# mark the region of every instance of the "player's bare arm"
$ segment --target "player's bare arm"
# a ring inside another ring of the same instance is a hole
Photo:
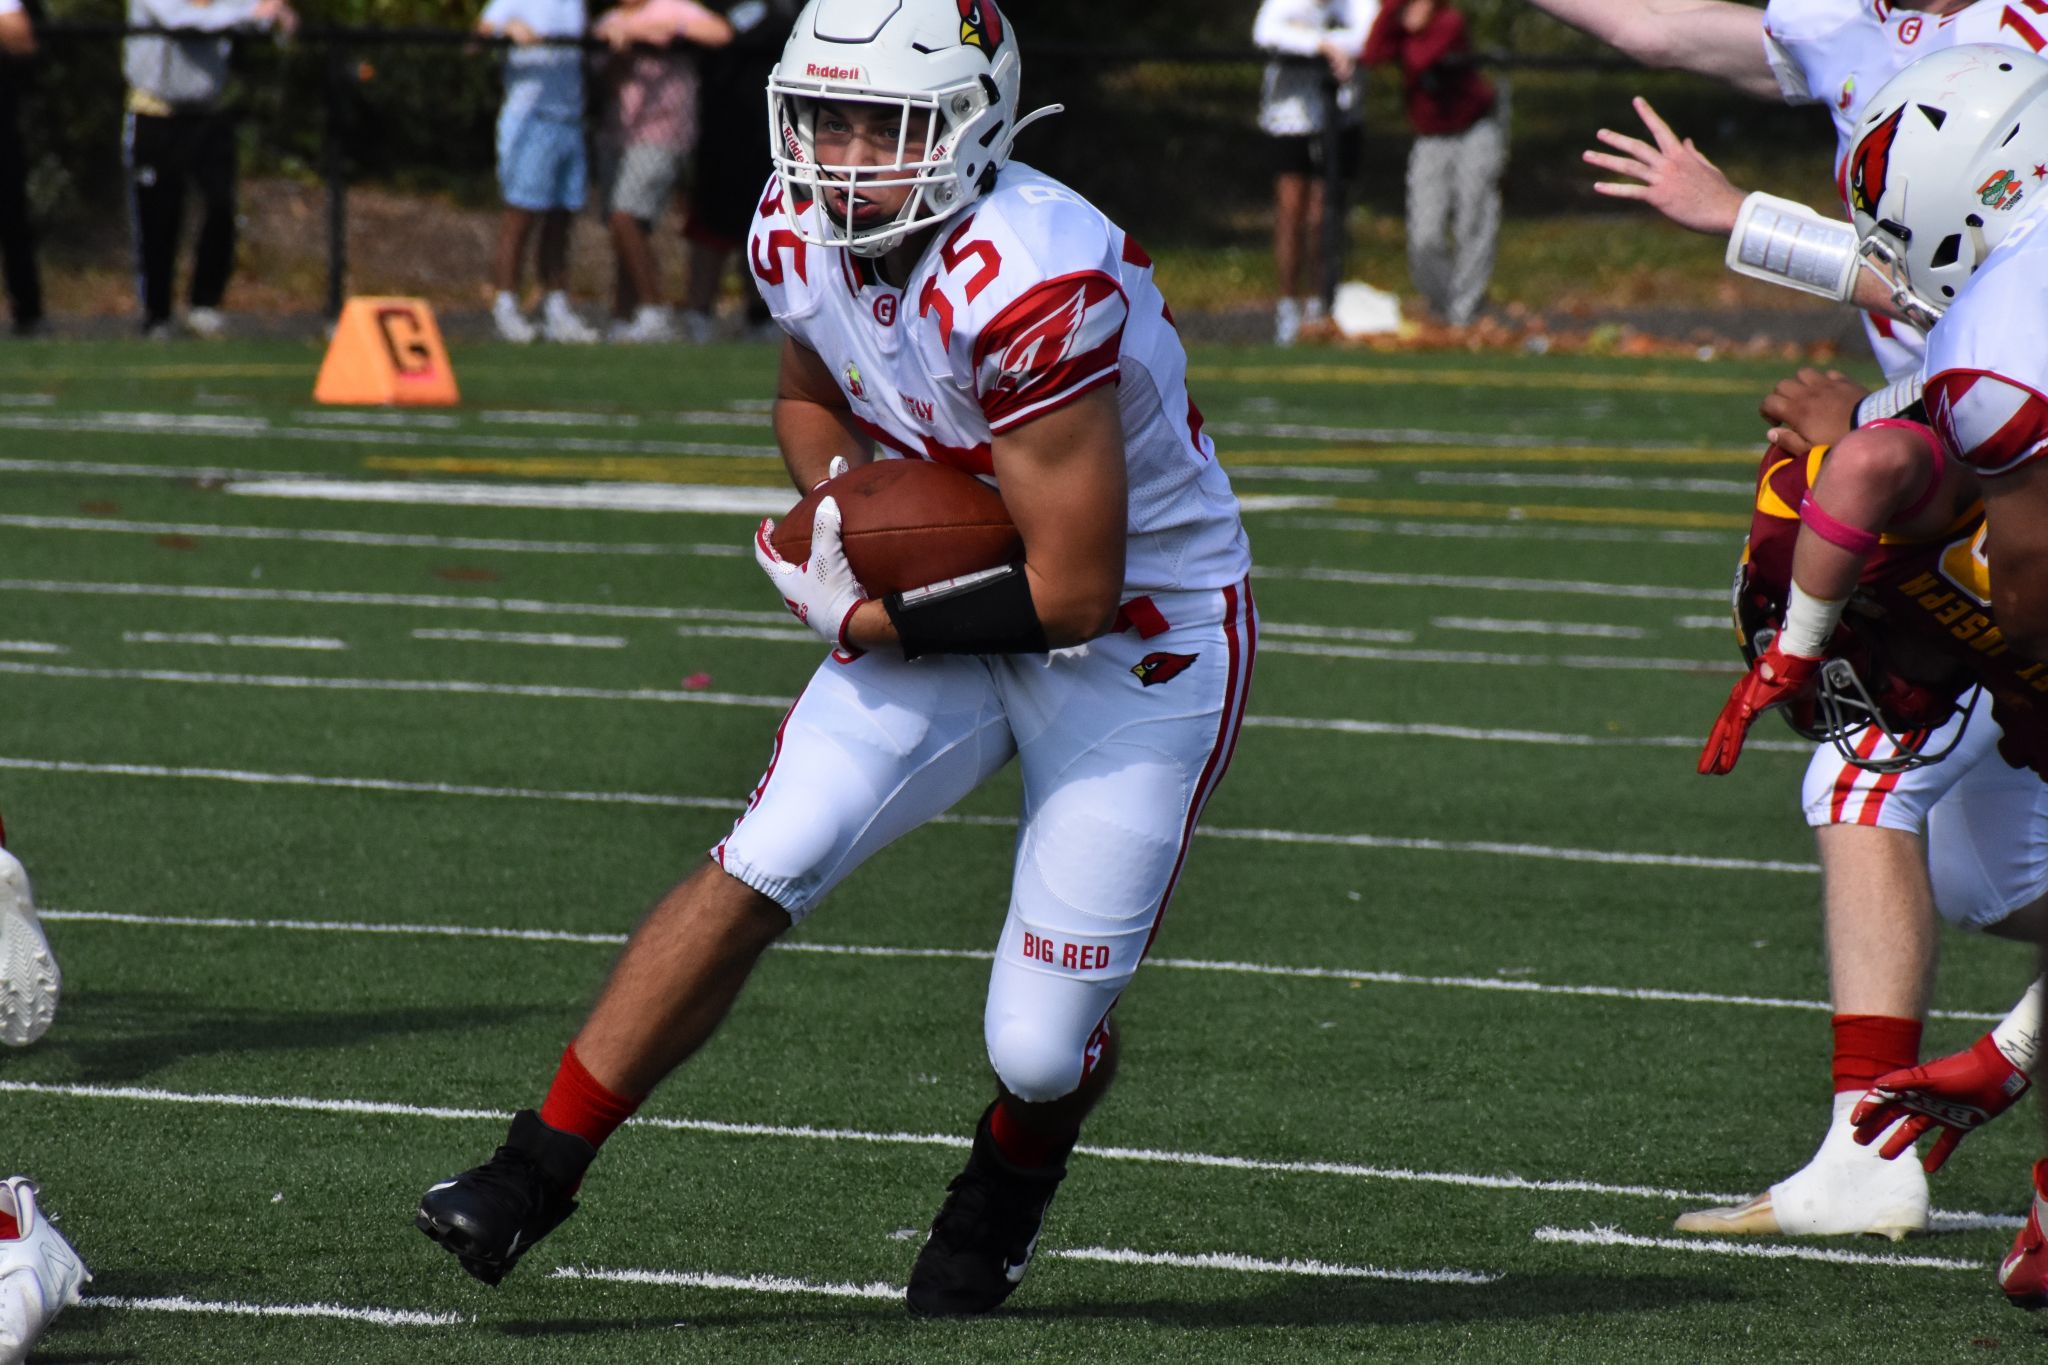
[[[1127,509],[1127,472],[1115,385],[1104,385],[1052,412],[995,437],[993,459],[1005,503],[1022,536],[1033,601],[1050,646],[1057,648],[1081,643],[1109,631],[1116,615],[1125,568]]]
[[[773,416],[774,432],[792,481],[799,492],[807,492],[828,477],[832,458],[843,457],[851,464],[863,463],[872,453],[872,443],[855,425],[846,397],[816,353],[791,338],[785,338],[780,360]]]
[[[1963,502],[1974,500],[1974,478],[1938,457],[1931,431],[1917,424],[1888,420],[1852,431],[1832,450],[1797,512],[1801,524],[1794,554],[1790,589],[1781,628],[1733,689],[1713,727],[1697,767],[1702,774],[1726,774],[1734,769],[1749,728],[1763,712],[1797,701],[1813,688],[1837,627],[1882,534],[1933,535],[1950,523]]]
[[[0,52],[16,56],[31,56],[36,50],[36,41],[31,23],[26,11],[18,10],[7,14],[0,14]]]
[[[2034,658],[2048,660],[2048,462],[2036,460],[2005,474],[1982,481],[1987,523],[1986,556],[1995,567],[1992,576],[1993,608],[2002,631],[2015,649]]]
[[[1763,99],[1779,99],[1781,92],[1765,56],[1762,8],[1723,0],[1529,0],[1533,6],[1611,46],[1649,67],[1684,70],[1724,81],[1744,93]]]

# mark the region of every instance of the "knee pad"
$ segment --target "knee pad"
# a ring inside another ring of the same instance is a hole
[[[1082,1079],[1086,1037],[1069,1037],[1066,1031],[1017,1016],[990,1025],[985,1038],[990,1063],[1006,1089],[1018,1098],[1035,1104],[1055,1100],[1074,1092]]]

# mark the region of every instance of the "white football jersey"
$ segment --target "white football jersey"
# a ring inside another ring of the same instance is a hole
[[[1933,51],[1961,44],[1990,43],[2038,53],[2048,46],[2048,0],[1979,0],[1945,17],[1897,7],[1888,0],[1769,0],[1765,9],[1765,52],[1788,103],[1827,103],[1838,137],[1835,171],[1837,194],[1846,201],[1845,172],[1857,125],[1871,96],[1904,67]],[[1925,336],[1903,323],[1874,315],[1866,317],[1866,332],[1887,378],[1896,379],[1916,369],[1924,352]]]
[[[2048,204],[2042,204],[2013,229],[1978,270],[1928,337],[1924,393],[1930,421],[1950,454],[1988,476],[2008,472],[2048,451],[2048,314]],[[2048,165],[2023,168],[2030,179],[2048,180]]]
[[[816,352],[844,390],[859,428],[887,452],[954,465],[996,486],[991,439],[1108,382],[1117,385],[1128,471],[1127,593],[1219,588],[1240,582],[1251,564],[1237,502],[1186,386],[1186,355],[1143,248],[1076,192],[1014,161],[1001,171],[993,191],[942,225],[901,290],[882,282],[872,264],[840,248],[806,244],[792,226],[791,213],[819,214],[816,203],[796,209],[771,177],[750,231],[748,250],[757,285],[777,320],[797,342]]]

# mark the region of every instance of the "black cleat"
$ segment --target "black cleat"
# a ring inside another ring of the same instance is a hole
[[[457,1257],[465,1271],[487,1284],[496,1285],[529,1249],[566,1219],[578,1206],[572,1197],[596,1151],[580,1137],[547,1126],[532,1109],[517,1112],[506,1140],[487,1163],[429,1188],[419,1204],[414,1223],[425,1234]]]
[[[1012,1165],[998,1150],[989,1129],[993,1106],[980,1118],[967,1166],[953,1180],[910,1276],[905,1302],[913,1314],[930,1317],[979,1315],[997,1307],[1018,1287],[1032,1259],[1049,1205],[1066,1171],[1064,1163],[1033,1170]]]

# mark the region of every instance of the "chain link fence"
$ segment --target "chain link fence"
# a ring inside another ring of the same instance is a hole
[[[240,169],[234,277],[224,304],[242,330],[309,333],[351,293],[398,293],[428,298],[453,332],[486,330],[501,214],[495,150],[504,44],[455,29],[308,27],[286,43],[258,33],[236,36],[230,110]],[[1026,48],[1025,108],[1060,102],[1067,112],[1026,132],[1016,154],[1083,191],[1146,244],[1202,302],[1176,313],[1199,336],[1207,314],[1257,313],[1271,295],[1272,153],[1255,120],[1265,55],[1252,50],[1121,51],[1047,41]],[[138,314],[132,195],[123,155],[122,25],[45,24],[40,55],[0,73],[18,92],[50,319],[58,332],[133,328]],[[1683,130],[1774,187],[1810,198],[1830,140],[1818,113],[1740,99],[1718,85],[1581,56],[1520,58],[1493,52],[1482,60],[1514,89],[1513,157],[1504,186],[1510,223],[1615,212],[1587,192],[1578,154],[1599,125],[1626,126],[1628,95],[1647,91]],[[684,303],[717,265],[715,335],[743,334],[750,291],[732,246],[768,172],[763,85],[774,43],[681,55],[695,71],[696,145],[648,237],[665,300]],[[579,310],[601,329],[619,278],[604,181],[624,59],[598,41],[581,44],[592,179],[569,245],[569,290]],[[1407,131],[1394,75],[1375,72],[1368,85],[1361,156],[1334,187],[1354,206],[1349,223],[1400,216]]]

